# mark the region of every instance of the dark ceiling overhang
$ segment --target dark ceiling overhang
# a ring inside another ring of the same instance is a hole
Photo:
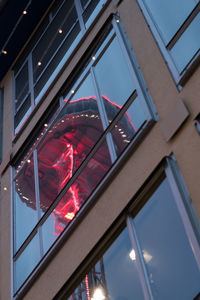
[[[0,57],[0,82],[10,67],[28,39],[36,26],[49,6],[53,0],[40,0],[42,1],[34,0],[22,0],[18,1],[14,0],[0,0]],[[23,11],[27,6],[27,14],[23,16]],[[5,51],[5,55],[2,51]]]

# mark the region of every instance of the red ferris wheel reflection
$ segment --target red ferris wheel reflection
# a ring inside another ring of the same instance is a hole
[[[96,97],[92,96],[74,100],[69,102],[63,110],[52,127],[47,130],[45,137],[37,147],[37,151],[40,209],[44,212],[48,209],[63,188],[72,177],[92,148],[96,143],[104,132],[97,104]],[[54,234],[59,234],[74,217],[88,197],[106,173],[112,164],[106,141],[104,142],[97,151],[60,201],[53,212],[55,222],[54,229]],[[36,209],[34,174],[34,162],[32,157],[24,165],[20,171],[17,181],[17,189],[20,199],[33,209]],[[126,112],[120,123],[120,128],[115,127],[111,134],[117,151],[121,152],[124,147],[125,135],[127,140],[129,136],[133,136],[136,131]],[[111,122],[121,108],[121,107],[104,96],[102,96],[108,119]],[[41,137],[45,133],[41,132]]]

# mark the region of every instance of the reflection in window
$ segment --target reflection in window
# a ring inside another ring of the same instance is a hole
[[[148,21],[150,17],[154,22],[150,21],[154,33],[159,42],[159,44],[168,63],[172,70],[172,72],[175,77],[176,81],[180,81],[180,77],[194,58],[200,49],[199,26],[199,1],[193,0],[185,0],[180,2],[179,0],[162,1],[156,0],[138,0],[139,3],[143,8],[144,13]],[[159,34],[155,34],[157,30]],[[164,49],[164,48],[166,48],[166,53]],[[172,65],[174,64],[176,69]]]
[[[69,300],[82,299],[86,300],[91,299],[97,300],[100,299],[104,299],[127,300],[131,299],[144,300],[144,298],[137,268],[135,261],[131,258],[130,253],[132,253],[132,248],[127,228],[125,228],[115,241],[91,270],[85,277],[81,283],[67,299]]]
[[[166,300],[170,299],[175,300],[180,299],[184,300],[193,299],[199,293],[200,271],[193,252],[193,246],[188,239],[182,219],[177,208],[176,203],[167,179],[166,177],[164,180],[154,192],[132,221],[132,228],[127,226],[97,262],[84,277],[82,281],[74,291],[68,296],[68,300],[84,299],[85,300],[97,300],[102,299],[109,300],[113,299],[118,300],[127,300],[132,299],[143,300],[145,299]],[[147,298],[148,291],[145,287],[145,282],[150,291],[152,297]],[[139,255],[140,250],[144,257]],[[147,276],[144,275],[147,269]],[[132,245],[136,245],[135,250]]]
[[[168,43],[175,34],[186,19],[192,11],[196,5],[197,1],[195,0],[182,0],[180,6],[180,1],[178,0],[170,0],[166,1],[154,0],[144,0],[145,3],[151,13],[154,20],[159,29],[166,44]]]
[[[200,273],[190,242],[186,234],[184,226],[168,182],[166,178],[135,218],[135,224],[141,247],[144,253],[149,253],[151,257],[150,261],[145,260],[154,297],[158,300],[179,299],[185,300],[194,298],[199,291]]]
[[[87,1],[87,3],[82,2],[81,0],[64,0],[58,5],[57,1],[55,1],[50,13],[44,20],[29,45],[29,54],[22,57],[21,61],[17,63],[14,69],[14,78],[15,88],[14,95],[15,119],[15,133],[17,133],[35,106],[39,101],[49,87],[55,77],[64,65],[64,64],[78,43],[101,9],[106,0],[97,0]],[[82,13],[79,12],[81,8]]]
[[[82,72],[72,86],[68,86],[60,102],[60,108],[56,108],[54,113],[50,116],[51,120],[45,122],[27,151],[16,166],[15,188],[15,249],[16,265],[21,260],[29,244],[37,233],[39,234],[40,260],[45,255],[56,240],[76,217],[100,184],[122,152],[135,136],[141,132],[141,125],[148,123],[152,118],[150,112],[144,113],[143,108],[147,107],[146,100],[139,85],[128,70],[127,62],[130,58],[127,52],[121,50],[120,43],[116,35],[121,33],[115,31],[110,23],[103,35],[96,46],[95,59],[89,57]],[[121,70],[119,74],[115,74],[117,70]],[[111,60],[111,52],[113,52],[113,56]],[[16,276],[19,272],[17,267]]]

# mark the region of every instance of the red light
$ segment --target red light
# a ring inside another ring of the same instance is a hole
[[[61,117],[47,133],[42,143],[37,147],[38,161],[38,168],[41,209],[45,212],[49,207],[74,174],[97,141],[103,132],[103,128],[101,122],[96,102],[96,97],[92,96],[71,101],[66,105],[66,109]],[[63,231],[66,225],[73,219],[87,197],[104,175],[110,166],[110,159],[106,143],[101,151],[94,156],[89,162],[85,171],[80,174],[76,180],[71,186],[53,211],[54,219],[54,234],[57,235]],[[25,162],[23,167],[19,172],[18,181],[18,185],[21,191],[20,198],[24,202],[30,207],[36,210],[35,195],[34,172],[34,163],[32,158],[30,163]],[[101,97],[109,104],[109,108],[112,116],[116,114],[121,107],[104,96]],[[127,115],[124,121],[123,129],[125,133],[136,131],[129,119]],[[118,148],[122,147],[122,140],[116,136],[116,143]],[[29,157],[32,150],[31,148],[25,159]],[[25,201],[29,199],[32,201]]]

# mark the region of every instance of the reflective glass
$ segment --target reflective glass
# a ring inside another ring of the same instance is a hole
[[[22,69],[20,71],[15,80],[15,104],[16,110],[17,110],[29,92],[29,87],[28,70],[28,62],[26,62]]]
[[[105,277],[108,293],[111,299],[120,300],[125,300],[136,299],[140,300],[144,299],[142,291],[138,273],[136,265],[135,255],[134,249],[132,248],[130,240],[127,229],[125,229],[111,246],[106,252],[103,257],[104,269],[105,273]]]
[[[36,204],[35,191],[34,168],[33,156],[31,156],[24,165],[17,177],[15,181],[14,202],[14,247],[16,252],[28,236],[38,221],[37,215]]]
[[[17,112],[15,116],[14,121],[15,130],[18,131],[21,126],[22,126],[29,115],[31,111],[31,100],[30,93],[23,103]]]
[[[105,0],[94,0],[90,1],[81,1],[83,5],[86,4],[86,2],[90,2],[88,3],[87,3],[87,7],[85,7],[85,9],[83,13],[83,18],[86,28],[90,28],[88,27],[90,26],[105,2],[107,1]]]
[[[182,220],[179,213],[172,193],[169,186],[167,179],[165,179],[153,194],[148,201],[135,218],[135,222],[137,233],[144,256],[144,258],[148,271],[149,277],[155,300],[160,300],[179,299],[184,300],[193,299],[199,293],[200,271],[195,260],[192,247],[186,234]]]
[[[101,121],[99,115],[96,98],[93,97],[94,93],[90,75],[82,82],[73,99],[67,104],[58,117],[54,125],[48,132],[45,138],[38,148],[38,162],[39,176],[40,198],[41,206],[43,211],[46,211],[50,205],[69,180],[85,158],[91,149],[100,137],[103,132]]]
[[[194,0],[166,0],[168,1],[162,0],[143,0],[148,8],[163,38],[165,43],[167,44],[175,34],[178,30],[185,20],[189,15],[196,5],[198,1]]]
[[[111,131],[115,146],[115,151],[116,149],[117,156],[119,156],[130,142],[135,135],[146,120],[146,118],[143,111],[141,106],[140,99],[137,97],[133,102],[122,118],[115,126],[112,131]]]
[[[97,80],[98,85],[104,102],[106,111],[108,116],[108,118],[112,120],[119,110],[129,98],[135,89],[132,81],[119,44],[116,37],[115,37],[108,47],[105,52],[97,63],[95,67],[95,72]]]
[[[14,264],[14,292],[16,292],[21,286],[39,262],[40,258],[39,241],[38,235],[35,235],[35,236],[28,245],[19,257]]]
[[[80,25],[78,21],[74,24],[73,29],[69,32],[68,36],[63,39],[62,43],[58,49],[57,50],[56,55],[55,55],[51,58],[51,62],[45,67],[45,70],[41,75],[34,87],[34,90],[35,104],[37,104],[55,77],[61,69],[69,57],[73,50],[80,40],[82,35],[80,31]]]
[[[198,14],[186,30],[182,35],[170,52],[179,72],[183,71],[183,70],[193,57],[199,49],[200,47],[200,34],[199,36],[200,28],[200,14]]]
[[[131,246],[127,228],[117,237],[117,238],[114,242],[97,263],[85,277],[81,283],[74,291],[68,299],[69,300],[84,299],[82,300],[95,299],[103,299],[126,300],[135,299],[140,300],[144,300],[144,298],[136,266],[134,251]],[[77,297],[81,295],[81,299]]]
[[[44,252],[48,251],[49,248],[70,222],[71,221],[90,195],[100,182],[104,176],[111,166],[111,162],[110,157],[108,150],[107,144],[103,143],[102,145],[91,159],[78,177],[68,190],[64,196],[60,201],[49,217],[45,222],[42,227]]]
[[[37,45],[34,49],[32,54],[33,64],[33,78],[35,83],[40,75],[45,69],[51,60],[51,59],[55,54],[62,43],[64,38],[70,31],[73,26],[76,22],[77,18],[77,14],[72,0],[70,1],[65,1],[64,6],[63,4],[58,13],[51,23],[43,36],[42,36]]]

